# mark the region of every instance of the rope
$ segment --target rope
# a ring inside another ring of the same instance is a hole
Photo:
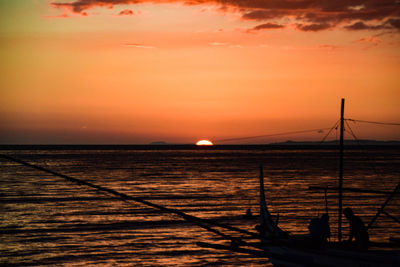
[[[365,151],[367,150],[361,143],[361,142],[354,133],[352,129],[346,119],[345,121],[347,128],[348,126],[349,132],[353,137],[356,141],[360,148]],[[382,180],[382,179],[374,164],[372,159],[368,156],[368,153],[363,154],[366,155],[367,155],[366,158],[371,164],[370,165],[372,169],[375,173],[376,176]]]
[[[320,143],[323,143],[325,140],[329,135],[332,131],[332,130],[336,128],[337,130],[338,125],[340,121],[341,120],[337,120],[334,125],[330,128],[318,129],[320,130],[324,130],[329,129],[328,133],[326,134]],[[289,179],[281,185],[279,186],[285,188],[291,181],[290,179]],[[271,204],[275,203],[274,202],[274,198],[272,196],[270,199]],[[290,167],[294,166],[292,162],[288,167]],[[314,130],[309,130],[312,131],[316,131]],[[269,193],[272,194],[272,192]]]
[[[376,220],[379,216],[380,214],[384,212],[384,208],[388,205],[390,201],[396,194],[400,187],[400,183],[398,183],[398,184],[394,190],[395,191],[391,192],[385,201],[382,205],[380,209],[379,208],[376,214],[368,225],[367,228],[367,229],[371,228]],[[347,119],[345,122],[348,128],[350,133],[357,142],[360,147],[364,150],[366,150],[362,145],[360,142],[360,141],[354,133],[347,121]],[[375,173],[375,174],[380,180],[384,180],[383,179],[378,172],[375,165],[370,157],[366,157],[368,161],[370,161],[371,164],[370,165]]]
[[[260,138],[278,136],[289,135],[296,134],[312,132],[320,132],[325,130],[329,130],[332,128],[319,128],[321,129],[316,129],[299,131],[287,132],[272,134],[263,135],[253,136],[244,137],[234,138],[224,139],[216,140],[213,142],[221,142],[234,141],[243,140]]]
[[[224,238],[233,242],[238,242],[241,244],[250,245],[238,238],[231,236],[225,234],[206,225],[207,224],[213,225],[233,231],[239,232],[257,238],[261,237],[257,234],[242,229],[227,225],[196,217],[175,209],[164,207],[160,205],[147,201],[137,197],[130,196],[120,192],[104,187],[79,179],[68,176],[27,162],[8,156],[9,155],[0,154],[0,157],[2,157],[13,162],[15,162],[34,169],[48,173],[78,184],[79,185],[85,185],[89,187],[93,188],[99,191],[117,196],[124,201],[131,201],[138,202],[145,205],[162,211],[171,213],[177,215],[181,217],[185,220],[190,222],[198,226],[216,234]]]
[[[321,141],[320,143],[323,143],[332,131],[333,129],[337,129],[338,125],[340,121],[339,119],[334,125],[328,132]]]
[[[400,188],[400,183],[398,183],[398,184],[391,194],[390,194],[377,212],[376,214],[368,225],[367,228],[367,230],[372,227],[377,218],[379,217],[382,212],[384,212],[384,209],[396,193]]]
[[[383,125],[400,126],[400,123],[390,123],[384,122],[368,121],[364,120],[348,119],[344,119],[347,121],[357,122],[364,123],[376,124]]]

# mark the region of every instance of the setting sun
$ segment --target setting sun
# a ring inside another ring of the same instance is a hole
[[[197,142],[196,145],[199,146],[212,146],[213,144],[211,141],[207,140],[201,140]]]

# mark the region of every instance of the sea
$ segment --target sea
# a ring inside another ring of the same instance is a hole
[[[155,145],[148,146],[0,146],[0,153],[50,170],[190,215],[254,232],[259,220],[259,171],[263,167],[266,201],[271,214],[276,217],[280,228],[294,234],[307,234],[310,220],[326,212],[330,214],[331,240],[337,240],[338,204],[338,191],[331,190],[309,189],[313,186],[337,187],[339,163],[337,146],[220,146],[208,147]],[[150,207],[134,201],[122,200],[114,195],[43,172],[0,157],[0,265],[5,266],[244,266],[271,266],[268,258],[199,246],[198,241],[214,244],[230,245],[230,241],[175,214]],[[343,191],[343,207],[351,207],[367,225],[400,181],[400,148],[391,146],[346,147],[344,157],[344,187],[384,192],[368,193]],[[381,242],[388,241],[390,237],[400,237],[399,223],[395,220],[400,218],[400,196],[396,195],[385,207],[385,212],[391,216],[381,214],[369,232],[372,241]],[[225,235],[246,238],[238,232],[214,227]],[[343,217],[343,239],[348,239],[348,222]],[[244,216],[249,208],[253,216]]]

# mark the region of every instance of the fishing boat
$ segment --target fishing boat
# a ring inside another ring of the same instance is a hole
[[[358,266],[369,267],[380,266],[384,267],[389,266],[400,266],[400,251],[376,250],[360,251],[349,244],[338,242],[331,242],[317,248],[308,237],[291,235],[283,230],[276,224],[268,210],[265,199],[263,176],[261,167],[260,172],[260,221],[263,231],[261,234],[261,247],[265,252],[265,254],[275,266],[327,266]]]
[[[265,198],[264,182],[262,166],[260,168],[260,230],[261,247],[274,266],[291,266],[295,267],[304,266],[366,266],[370,267],[377,266],[400,266],[400,251],[396,250],[387,250],[377,249],[361,250],[351,245],[351,243],[342,242],[342,212],[343,172],[343,127],[344,99],[342,99],[341,108],[340,133],[340,164],[338,190],[338,242],[328,242],[322,245],[316,245],[312,243],[310,238],[306,236],[296,236],[288,233],[281,229],[271,215],[268,209]],[[378,218],[391,198],[399,191],[400,183],[389,196],[377,214],[371,222],[369,226]]]

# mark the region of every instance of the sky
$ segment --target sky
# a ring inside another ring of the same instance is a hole
[[[228,142],[222,140],[333,127],[340,115],[340,98],[346,98],[345,117],[360,120],[399,123],[400,117],[400,2],[396,0],[163,0],[1,0],[0,6],[0,144],[146,144],[158,141],[173,143],[193,143],[201,139],[210,139],[216,143],[277,142],[288,140],[320,140],[327,134],[327,130]],[[348,126],[359,139],[400,140],[400,127],[394,126],[350,122]],[[338,133],[335,129],[327,139],[335,139]],[[353,138],[346,129],[347,138]]]

